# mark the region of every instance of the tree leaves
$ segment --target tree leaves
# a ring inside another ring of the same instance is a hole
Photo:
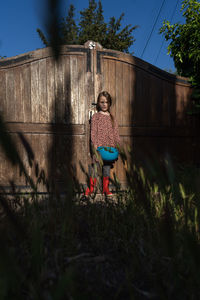
[[[184,10],[183,15],[186,19],[186,23],[182,24],[176,23],[172,25],[170,22],[165,20],[159,32],[164,34],[166,40],[171,40],[170,44],[168,48],[170,55],[174,58],[174,62],[178,72],[181,75],[189,77],[193,76],[193,70],[191,70],[191,63],[194,68],[196,76],[199,76],[198,72],[200,71],[197,67],[200,55],[200,38],[199,34],[200,30],[200,2],[193,0],[184,0],[182,6],[182,10]]]
[[[172,24],[168,21],[165,20],[162,27],[160,29],[160,33],[164,34],[166,41],[171,40],[171,41],[168,47],[168,53],[173,57],[175,66],[179,75],[189,77],[192,85],[195,91],[195,98],[200,102],[200,33],[200,2],[195,0],[183,0],[182,3],[181,11],[183,11],[183,17],[185,17],[185,23],[183,24],[178,23]],[[197,101],[194,105],[198,105]],[[197,93],[199,97],[196,97]]]

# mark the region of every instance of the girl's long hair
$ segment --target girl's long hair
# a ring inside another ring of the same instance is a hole
[[[101,109],[100,108],[99,102],[100,104],[100,98],[103,96],[107,99],[108,103],[108,110],[110,114],[112,125],[113,128],[114,126],[114,117],[110,112],[110,108],[112,104],[112,99],[110,94],[106,91],[103,91],[99,93],[97,100],[97,106],[96,106],[98,113]]]

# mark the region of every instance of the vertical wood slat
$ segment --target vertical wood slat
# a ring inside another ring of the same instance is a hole
[[[5,70],[1,70],[0,73],[0,113],[3,114],[4,114],[4,119],[5,117],[6,105],[6,74],[5,76],[6,71]]]
[[[162,112],[162,98],[163,100],[162,93],[162,83],[161,79],[151,76],[149,84],[149,94],[151,95],[148,100],[149,100],[149,120],[148,125],[151,126],[162,126],[161,120]]]
[[[133,126],[134,124],[134,111],[135,95],[135,86],[136,82],[135,81],[136,77],[135,75],[135,71],[134,67],[130,65],[129,68],[130,68],[129,81],[129,89],[130,101],[129,99],[130,107],[129,114],[130,126]]]
[[[61,60],[62,68],[60,68],[60,72],[62,72],[62,85],[60,81],[60,85],[61,84],[60,88],[62,92],[61,91],[62,95],[61,98],[58,103],[59,107],[60,115],[60,121],[62,124],[66,123],[66,118],[67,118],[66,114],[67,100],[68,100],[67,97],[66,84],[66,79],[65,75],[68,67],[68,59],[67,61],[65,57],[62,57]]]
[[[162,81],[163,98],[162,101],[162,126],[166,127],[167,125],[169,128],[170,123],[169,106],[169,96],[168,91],[170,83],[167,83]]]
[[[86,171],[88,172],[89,170],[89,166],[92,162],[90,148],[90,122],[89,109],[91,109],[91,103],[95,101],[97,95],[95,95],[94,82],[95,79],[94,72],[86,72],[85,77],[85,108],[86,106],[85,112],[85,116],[84,125],[86,133],[84,137],[84,146],[82,150],[82,156],[81,163]],[[95,69],[94,68],[94,55],[91,59],[91,70]],[[85,159],[82,158],[84,157]]]
[[[9,169],[8,169],[6,165],[7,161],[7,159],[3,148],[1,144],[0,146],[0,183],[2,184],[3,182],[3,185],[6,179],[7,181],[6,174],[7,174],[6,171],[7,169],[7,173]]]
[[[114,116],[116,115],[116,66],[115,62],[111,61],[109,63],[108,73],[109,83],[109,88],[108,92],[109,92],[112,98],[112,102],[111,111]]]
[[[116,64],[116,80],[115,84],[116,88],[116,119],[118,123],[118,124],[122,124],[122,119],[123,113],[122,115],[123,103],[123,80],[122,82],[123,74],[123,70],[122,63],[117,61]]]
[[[79,59],[78,70],[78,124],[84,124],[85,117],[86,103],[85,98],[86,100],[85,87],[85,74],[84,70],[86,69],[85,63],[83,58],[81,56],[81,59]]]
[[[108,59],[102,59],[103,69],[103,90],[108,91],[109,91],[109,63]]]
[[[73,124],[77,124],[78,122],[78,83],[78,66],[77,57],[72,56],[71,58],[70,56],[70,65],[71,83],[71,108],[72,118],[71,120]]]
[[[39,105],[40,101],[39,94],[39,62],[37,61],[31,63],[31,99],[32,117],[32,122],[38,123],[40,122],[39,115],[40,117],[39,110]]]
[[[98,62],[97,55],[97,51],[95,51],[94,54],[94,59],[93,57],[94,65],[94,91],[95,97],[93,101],[91,102],[96,102],[97,100],[97,98],[100,92],[102,92],[104,90],[103,85],[103,75],[104,71],[102,72],[98,72],[98,68],[97,66]],[[92,111],[95,111],[95,107],[93,105],[92,107],[90,107],[94,110]],[[104,65],[102,65],[102,70],[104,67]]]
[[[24,122],[24,102],[22,98],[21,83],[21,77],[22,69],[20,66],[14,69],[14,83],[13,81],[14,87],[14,94],[13,105],[15,102],[15,108],[14,121],[17,122]]]
[[[191,123],[191,119],[192,118],[188,117],[187,113],[190,109],[191,108],[191,104],[192,103],[188,102],[188,96],[185,87],[176,86],[175,92],[177,101],[176,102],[176,126],[188,126],[192,125]]]
[[[188,96],[187,92],[188,90],[184,87],[182,91],[182,97],[181,95],[182,101],[182,105],[183,109],[182,114],[182,118],[184,118],[184,125],[187,126],[192,126],[191,118],[187,113],[191,108],[191,102],[188,103]],[[185,119],[184,117],[185,115]],[[181,91],[180,92],[181,94]]]
[[[121,79],[123,83],[123,94],[122,111],[122,124],[123,126],[127,126],[127,124],[130,124],[129,115],[129,108],[130,110],[129,103],[129,84],[128,86],[127,81],[129,81],[129,76],[128,78],[129,72],[129,70],[128,65],[124,64],[123,63],[122,69],[123,67],[123,78]]]
[[[6,103],[6,79],[5,72],[7,71],[1,70],[0,73],[0,113],[5,119]],[[5,156],[3,152],[2,146],[0,144],[0,151],[1,155],[0,156],[0,182],[3,182],[4,176],[3,164],[5,160]]]
[[[62,123],[63,117],[63,112],[64,104],[63,106],[64,98],[64,83],[63,64],[63,58],[61,57],[55,64],[55,111],[56,123]]]
[[[175,128],[176,120],[176,101],[175,94],[174,85],[170,84],[172,85],[169,85],[168,96],[169,94],[169,118],[170,122],[169,123],[169,127],[173,128],[174,126]]]
[[[21,142],[19,144],[20,149],[19,152],[21,156],[22,160],[27,172],[28,176],[31,176],[33,179],[32,174],[33,176],[32,171],[33,166],[31,166],[31,163],[33,163],[33,161],[30,157],[30,162],[29,159],[28,154],[25,148],[25,146],[24,148]],[[27,142],[30,146],[33,151],[32,147],[33,149],[32,145],[32,141],[31,138],[32,138],[32,134],[23,134],[23,135]],[[25,186],[25,182],[23,177],[22,176],[21,181],[23,180],[24,181],[23,183]],[[36,153],[35,154],[36,156]]]
[[[9,176],[9,180],[14,182],[16,181],[20,182],[24,182],[23,178],[19,176],[19,170],[17,166],[18,165],[13,165],[7,158],[6,161],[4,163],[5,168],[4,171],[5,177],[6,179],[7,175]],[[16,146],[17,152],[18,150],[20,154],[20,150],[21,144],[16,133],[12,134],[12,137],[11,137],[14,142]],[[9,169],[9,173],[7,173],[8,171]]]
[[[137,71],[136,77],[137,83],[135,87],[135,126],[144,126],[145,114],[144,115],[145,108],[145,104],[143,94],[143,88],[145,83],[143,79],[142,72],[139,68]],[[143,110],[142,108],[143,106]]]
[[[47,92],[47,78],[46,65],[46,61],[45,59],[39,61],[39,73],[38,84],[39,102],[39,122],[42,123],[46,123],[47,121],[48,111]]]
[[[14,122],[15,120],[15,113],[16,109],[15,104],[15,93],[14,76],[14,70],[12,69],[10,70],[9,68],[6,73],[6,99],[5,116],[5,121],[9,121]]]
[[[46,83],[47,87],[46,85],[47,109],[47,122],[50,123],[55,123],[55,63],[53,59],[52,58],[48,58],[46,61],[46,70],[47,74]]]
[[[31,123],[32,121],[32,113],[31,94],[31,68],[30,64],[26,64],[28,65],[24,65],[21,69],[21,91],[22,99],[24,110],[24,118],[23,118],[25,123]]]
[[[68,57],[69,58],[65,58],[64,67],[64,71],[63,69],[64,75],[64,95],[65,101],[64,108],[63,108],[65,112],[63,118],[63,122],[67,124],[70,124],[71,122],[71,86],[71,82],[70,65],[70,58]]]

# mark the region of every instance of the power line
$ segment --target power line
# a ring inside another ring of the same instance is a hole
[[[148,39],[143,50],[142,55],[141,53],[141,58],[142,58],[149,42],[151,38],[153,32],[157,23],[159,16],[160,18],[160,14],[161,12],[163,7],[166,0],[163,0],[159,11],[156,19],[153,26]]]
[[[165,39],[164,37],[158,53],[156,58],[154,62],[154,66],[156,64],[161,52]],[[179,0],[177,0],[175,7],[172,14],[170,18],[170,24],[172,22],[174,15],[178,6]]]

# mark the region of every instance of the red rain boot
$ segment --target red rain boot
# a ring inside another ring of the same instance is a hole
[[[94,187],[96,184],[96,180],[98,179],[94,178],[94,181],[92,177],[90,177],[90,189],[88,186],[84,194],[85,196],[89,196],[90,194],[94,192]]]
[[[103,177],[103,194],[105,194],[107,196],[112,196],[112,194],[109,190],[109,177],[107,176],[108,177]]]
[[[97,179],[95,177],[92,182],[92,178],[91,177],[90,188],[90,193],[93,193],[94,192],[94,188],[96,184]]]

